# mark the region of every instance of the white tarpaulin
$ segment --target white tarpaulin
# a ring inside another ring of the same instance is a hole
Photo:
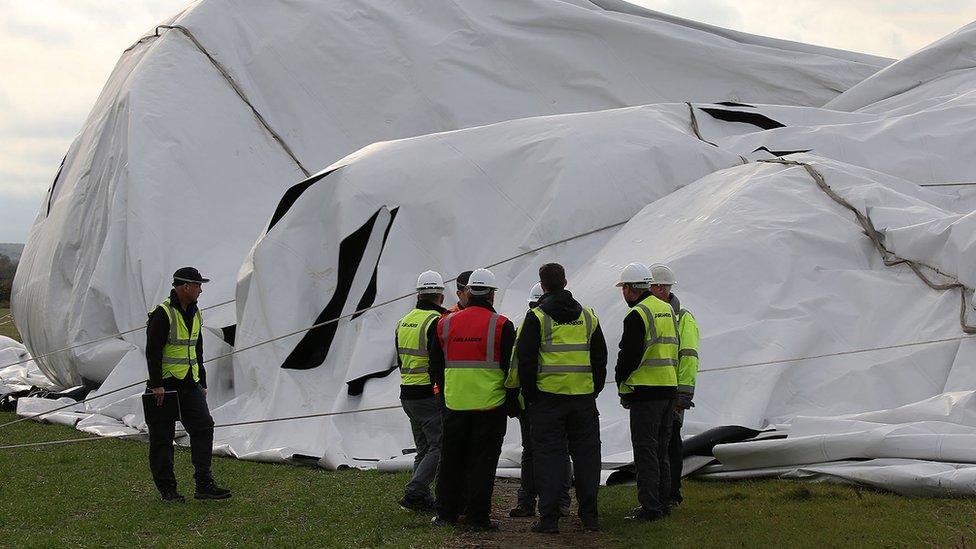
[[[144,40],[124,56],[77,142],[36,222],[15,287],[15,315],[34,354],[145,323],[145,309],[163,297],[171,270],[192,263],[214,277],[201,305],[237,302],[205,313],[207,358],[239,351],[208,369],[217,424],[311,414],[341,415],[218,429],[217,448],[246,459],[281,461],[310,456],[327,466],[374,466],[413,446],[398,400],[392,326],[411,305],[415,275],[430,268],[452,277],[462,270],[491,265],[502,287],[495,301],[499,311],[519,321],[540,263],[564,263],[574,296],[596,310],[611,348],[620,336],[625,306],[614,284],[620,267],[632,261],[668,262],[680,279],[675,291],[700,322],[702,370],[686,434],[730,424],[777,429],[788,438],[720,445],[706,476],[786,475],[859,482],[916,495],[976,494],[970,471],[975,347],[960,328],[960,289],[932,290],[905,264],[888,265],[848,206],[869,219],[878,243],[895,255],[918,262],[933,281],[974,284],[974,198],[962,183],[976,180],[971,161],[976,140],[976,30],[971,26],[879,72],[886,60],[733,33],[605,2],[532,1],[489,3],[451,1],[435,12],[409,2],[296,3],[288,9],[230,9],[221,2],[200,2],[170,23],[186,27]],[[145,376],[140,333],[41,364],[54,379],[104,379],[103,393]],[[605,467],[625,464],[631,459],[627,420],[611,383],[599,398]],[[87,430],[140,429],[137,400],[88,404]],[[503,460],[517,461],[518,430],[510,427]],[[221,339],[221,327],[237,325],[233,348]],[[304,181],[297,161],[311,170],[336,162]],[[236,93],[218,68],[232,75]]]

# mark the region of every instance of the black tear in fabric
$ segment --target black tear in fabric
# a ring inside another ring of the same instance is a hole
[[[331,299],[315,320],[313,324],[319,324],[339,317],[348,298],[357,271],[362,260],[376,221],[382,208],[376,211],[364,225],[342,240],[339,247],[336,289]],[[336,321],[308,330],[302,339],[285,360],[281,367],[287,369],[310,369],[320,366],[326,359],[338,326]]]
[[[48,199],[46,216],[49,216],[53,202],[56,187],[61,176],[66,161],[67,153],[63,158],[50,189]]]
[[[753,105],[729,101],[724,101],[720,102],[714,104],[732,107],[738,107],[757,108]]]
[[[785,125],[779,122],[759,113],[727,110],[723,109],[716,109],[704,107],[698,107],[703,111],[717,119],[730,122],[740,122],[750,124],[767,130],[776,128],[785,127]]]
[[[273,227],[287,212],[294,204],[297,200],[310,186],[323,179],[335,171],[335,169],[311,177],[289,188],[282,197],[269,223],[266,235]]]
[[[800,153],[805,153],[810,151],[812,149],[790,150],[771,150],[764,146],[761,146],[753,151],[753,153],[761,151],[764,151],[778,157],[786,156],[791,154]]]
[[[233,346],[235,345],[236,335],[236,324],[221,328],[222,334],[222,338],[228,345]]]
[[[386,370],[368,374],[347,382],[347,394],[351,396],[357,396],[363,393],[366,382],[371,379],[377,379],[386,377],[394,371],[398,370],[398,366],[395,364]]]
[[[350,318],[354,319],[365,313],[365,309],[369,308],[374,304],[377,291],[377,276],[378,266],[388,237],[399,208],[395,208],[390,212],[391,216],[387,227],[384,233],[380,251],[375,264],[370,281],[360,301],[357,306],[356,310],[360,311]]]

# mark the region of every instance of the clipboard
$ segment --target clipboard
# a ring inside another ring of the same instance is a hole
[[[152,422],[177,421],[181,420],[179,400],[178,392],[168,390],[164,392],[164,397],[162,406],[156,406],[156,396],[151,392],[144,393],[142,396],[142,402],[147,423]]]

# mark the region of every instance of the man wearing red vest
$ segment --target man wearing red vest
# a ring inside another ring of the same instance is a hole
[[[493,310],[494,293],[497,288],[493,274],[486,269],[478,269],[471,274],[467,286],[468,300],[463,310],[440,318],[438,325],[438,338],[430,345],[429,368],[431,379],[443,389],[445,406],[441,458],[436,488],[437,514],[433,522],[437,525],[457,525],[460,513],[465,512],[465,526],[474,530],[498,530],[498,523],[490,520],[491,501],[497,464],[507,424],[506,414],[516,414],[518,409],[517,393],[504,387],[515,340],[515,328],[511,321]]]

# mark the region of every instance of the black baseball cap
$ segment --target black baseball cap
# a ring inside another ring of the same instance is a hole
[[[461,291],[465,289],[467,285],[471,275],[474,271],[468,270],[469,271],[464,271],[457,276],[456,281],[457,290]]]
[[[205,283],[210,281],[210,279],[204,278],[196,268],[190,267],[183,267],[174,272],[173,277],[173,286],[175,287],[187,283]]]

